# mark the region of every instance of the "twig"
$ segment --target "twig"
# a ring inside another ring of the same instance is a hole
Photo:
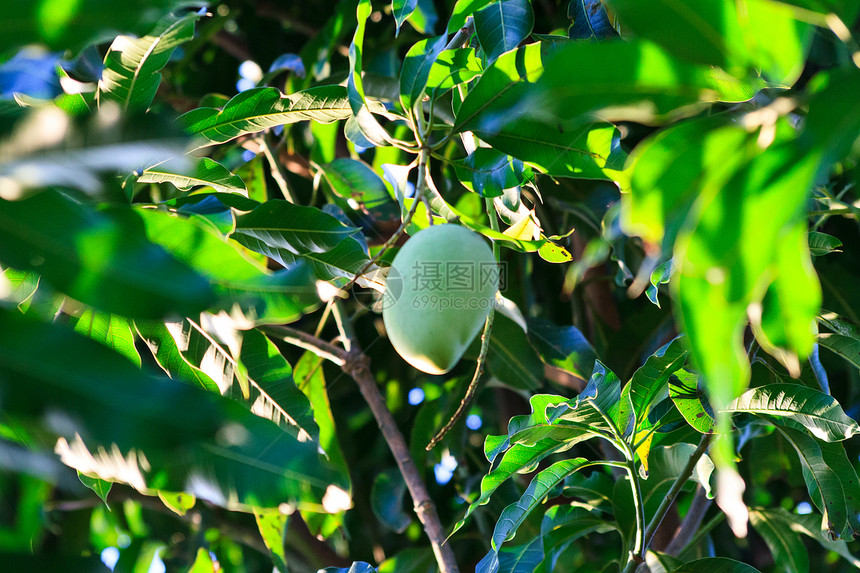
[[[454,49],[463,45],[466,41],[474,32],[474,21],[472,16],[468,16],[466,20],[465,24],[462,28],[458,30],[445,47],[444,50]]]
[[[264,135],[259,138],[260,146],[269,164],[271,175],[279,187],[285,199],[291,203],[296,203],[289,190],[288,184],[281,170],[281,167],[276,158],[272,152]]]
[[[689,508],[685,516],[683,521],[676,531],[672,539],[663,552],[669,555],[677,556],[681,551],[690,542],[703,521],[705,515],[712,504],[714,500],[708,499],[705,489],[699,485]]]
[[[349,358],[349,354],[345,351],[317,337],[304,332],[298,329],[286,326],[267,326],[262,329],[272,334],[284,341],[288,343],[310,351],[320,357],[328,360],[341,367],[345,365]]]
[[[341,327],[349,336],[352,349],[347,362],[342,366],[343,370],[355,380],[363,397],[370,407],[384,438],[392,453],[409,491],[414,504],[414,509],[431,543],[432,549],[441,573],[455,573],[459,572],[451,546],[444,544],[446,537],[434,505],[402,434],[378,389],[376,381],[369,367],[370,360],[361,350],[347,321]],[[335,318],[343,317],[343,313],[334,313]]]
[[[447,422],[430,441],[426,447],[426,451],[430,451],[438,444],[460,419],[472,400],[477,390],[478,384],[483,371],[490,344],[491,334],[494,317],[494,310],[491,310],[486,320],[482,336],[482,342],[475,372],[466,392],[453,416]]]

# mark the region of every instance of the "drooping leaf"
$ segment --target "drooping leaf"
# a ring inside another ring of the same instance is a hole
[[[280,570],[285,571],[289,571],[285,549],[285,540],[286,530],[288,526],[289,516],[283,513],[278,509],[255,509],[254,514],[258,529],[265,545],[271,553],[275,566]]]
[[[393,15],[396,23],[395,36],[399,34],[400,29],[404,22],[411,16],[418,4],[418,0],[392,0],[391,6]]]
[[[400,75],[400,100],[404,110],[409,111],[422,97],[432,69],[439,55],[444,49],[447,43],[447,35],[442,35],[435,38],[421,40],[411,48],[405,57]]]
[[[102,501],[108,508],[107,497],[112,487],[112,482],[106,481],[99,478],[87,475],[80,472],[77,472],[78,477],[82,484],[95,493]]]
[[[372,5],[370,0],[359,0],[356,10],[357,23],[354,35],[349,48],[349,72],[347,80],[348,103],[351,113],[347,127],[351,124],[355,135],[351,139],[365,147],[369,147],[366,143],[383,146],[388,144],[390,137],[372,113],[366,100],[362,76],[363,72],[363,57],[366,23],[372,11]]]
[[[141,358],[134,344],[134,334],[128,320],[120,316],[96,311],[88,308],[80,316],[75,318],[74,325],[75,331],[101,343],[127,358],[137,366],[141,366]]]
[[[100,101],[116,101],[122,109],[137,109],[146,110],[152,102],[161,81],[161,70],[168,62],[175,48],[193,39],[195,22],[200,16],[197,12],[178,17],[172,15],[165,18],[147,35],[141,38],[121,35],[116,37],[112,43],[105,58],[105,64],[99,84],[98,96]]]
[[[399,471],[395,469],[380,472],[374,480],[370,495],[370,503],[374,514],[385,527],[397,533],[403,533],[413,520],[403,510],[403,499],[407,492],[405,483]]]
[[[168,327],[163,323],[155,321],[135,321],[137,332],[150,349],[157,364],[173,379],[197,386],[209,391],[218,392],[218,386],[215,381],[198,367],[190,363],[183,353],[188,347],[181,348]]]
[[[674,268],[672,259],[658,265],[651,273],[649,279],[649,285],[646,290],[646,295],[651,302],[661,309],[659,299],[659,285],[669,283]]]
[[[528,336],[545,362],[586,380],[590,377],[597,355],[583,334],[575,326],[558,326],[548,321],[537,319],[529,319],[528,324]]]
[[[309,120],[326,123],[348,118],[351,112],[345,90],[339,86],[322,86],[284,96],[277,88],[267,87],[256,88],[244,91],[234,97],[220,110],[212,108],[199,108],[188,112],[179,118],[189,133],[204,138],[204,145],[227,142],[241,135],[257,133],[269,128]]]
[[[573,21],[568,34],[571,39],[578,40],[602,40],[616,36],[617,32],[608,14],[603,0],[570,0],[568,7],[568,17]]]
[[[159,318],[173,312],[188,316],[207,307],[214,299],[212,289],[204,277],[160,247],[148,241],[140,222],[130,215],[120,218],[119,212],[97,212],[50,190],[20,201],[0,201],[0,241],[4,246],[0,259],[2,263],[19,269],[36,271],[56,288],[83,302],[103,310],[128,317]]]
[[[475,31],[485,55],[487,63],[492,63],[502,54],[516,48],[530,33],[534,24],[534,16],[530,2],[526,0],[498,0],[474,13]]]
[[[733,3],[720,0],[661,0],[651,3],[646,10],[643,4],[632,0],[609,0],[621,22],[639,36],[655,42],[680,58],[702,64],[719,66],[740,77],[753,68],[763,69],[775,82],[791,85],[800,74],[811,38],[812,27],[797,20],[793,11],[776,3],[763,0],[747,0],[742,8]]]
[[[818,438],[827,441],[839,441],[847,439],[860,432],[860,426],[845,414],[838,402],[831,395],[797,384],[769,384],[748,390],[725,408],[727,412],[744,412],[783,417],[788,418],[802,425]]]
[[[318,508],[328,486],[340,483],[336,473],[321,462],[315,444],[298,442],[267,420],[260,419],[229,399],[141,371],[126,359],[95,342],[63,328],[31,321],[15,312],[0,310],[0,387],[7,416],[19,424],[32,424],[61,438],[56,449],[63,462],[84,473],[98,475],[102,480],[121,481],[147,493],[155,489],[189,492],[224,507],[275,507],[284,502]],[[52,427],[44,416],[49,412],[63,413],[64,427]]]
[[[168,162],[146,169],[138,179],[138,183],[171,183],[178,189],[186,191],[198,186],[206,186],[222,193],[239,193],[246,194],[245,185],[240,177],[232,173],[217,162],[209,158],[204,157],[189,164],[185,161],[179,162]]]

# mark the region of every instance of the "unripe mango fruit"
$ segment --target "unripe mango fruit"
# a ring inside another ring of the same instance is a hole
[[[479,235],[459,225],[446,224],[432,226],[420,231],[408,240],[395,257],[387,279],[383,320],[389,338],[396,351],[410,364],[421,371],[432,374],[443,374],[454,367],[481,329],[493,305],[498,287],[498,266],[489,246]]]

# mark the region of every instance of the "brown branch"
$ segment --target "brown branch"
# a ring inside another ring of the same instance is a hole
[[[705,515],[712,504],[714,500],[708,499],[705,489],[699,485],[689,508],[682,522],[676,531],[671,541],[664,551],[667,555],[676,556],[687,546],[701,525]]]

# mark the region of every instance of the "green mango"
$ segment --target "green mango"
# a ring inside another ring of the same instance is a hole
[[[499,269],[491,249],[479,235],[459,225],[445,224],[431,226],[417,233],[407,241],[395,257],[387,278],[383,312],[383,320],[387,334],[396,351],[410,364],[421,371],[432,374],[444,374],[454,367],[481,329],[492,308],[499,285]]]

